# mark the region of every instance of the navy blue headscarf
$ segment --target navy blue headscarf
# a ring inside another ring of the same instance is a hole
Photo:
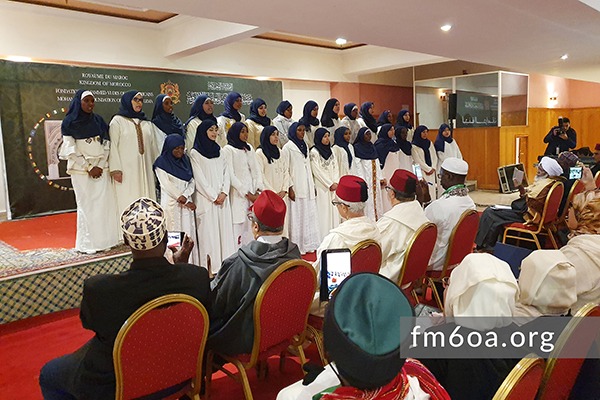
[[[266,114],[263,118],[259,115],[258,110],[262,105],[266,106],[266,102],[261,98],[257,98],[250,104],[250,112],[249,119],[265,127],[271,125],[271,120]]]
[[[396,123],[396,126],[402,127],[402,126],[407,128],[409,130],[413,128],[413,126],[410,122],[406,122],[403,117],[404,117],[405,114],[409,113],[409,110],[404,109],[399,112]]]
[[[338,120],[339,118],[338,114],[333,111],[335,105],[339,101],[335,98],[330,98],[326,103],[323,109],[322,115],[320,120],[323,127],[333,127],[334,125],[333,119]]]
[[[311,113],[318,105],[315,101],[309,99],[304,106],[303,111],[303,115],[298,122],[302,125],[304,125],[307,131],[310,131],[312,126],[318,126],[319,122],[318,118],[312,116]]]
[[[156,98],[153,112],[152,121],[161,131],[168,135],[171,134],[178,134],[183,136],[184,132],[183,125],[180,119],[173,113],[168,113],[164,110],[163,106],[163,102],[165,98],[170,97],[164,94],[160,94]]]
[[[220,157],[220,148],[219,144],[215,141],[210,139],[207,134],[208,129],[218,124],[214,121],[209,119],[203,121],[197,128],[194,142],[193,149],[195,149],[203,156],[210,159]]]
[[[242,97],[239,93],[235,92],[230,92],[226,97],[224,101],[224,112],[219,115],[233,119],[238,122],[241,121],[241,115],[233,106],[237,99]]]
[[[407,127],[395,127],[395,131],[396,141],[400,149],[406,155],[411,156],[412,154],[412,143],[410,142],[405,138],[401,138],[401,133],[402,129],[406,130],[407,132]]]
[[[99,136],[104,140],[108,140],[108,125],[101,116],[92,112],[89,114],[84,112],[81,108],[81,96],[87,90],[81,89],[75,93],[66,115],[61,124],[61,131],[63,136],[70,136],[76,139],[84,139]]]
[[[370,140],[368,142],[365,138],[365,133],[371,130],[367,127],[362,127],[359,131],[355,140],[353,144],[355,156],[358,158],[368,160],[373,160],[378,158],[378,155],[374,145]],[[374,134],[371,132],[372,136]]]
[[[391,138],[389,138],[388,134],[393,125],[388,123],[383,125],[382,125],[378,133],[378,138],[374,144],[377,152],[381,167],[382,168],[384,167],[387,156],[390,152],[397,152],[400,148],[398,144]]]
[[[134,111],[132,104],[132,100],[137,94],[141,94],[141,92],[134,90],[133,91],[129,91],[123,94],[121,98],[120,105],[119,109],[116,115],[118,115],[129,118],[136,118],[142,120],[147,120],[144,112],[140,111],[139,113]]]
[[[278,129],[274,126],[268,126],[262,129],[260,140],[260,147],[263,153],[267,159],[270,165],[274,159],[280,159],[280,151],[277,145],[271,144],[270,139],[271,135]]]
[[[344,113],[349,119],[354,120],[356,119],[350,114],[356,105],[355,103],[349,103],[345,105],[344,106]]]
[[[182,158],[176,158],[172,153],[175,148],[181,146],[185,146],[185,141],[183,136],[177,135],[168,135],[165,139],[163,146],[161,155],[156,160],[153,165],[154,169],[159,168],[172,175],[184,181],[189,182],[193,176],[191,164],[189,159],[185,152]]]
[[[288,101],[287,100],[283,100],[278,106],[276,110],[277,114],[284,116],[284,112],[290,107],[293,105]]]
[[[377,126],[381,126],[385,124],[389,124],[388,117],[391,113],[391,111],[390,110],[386,110],[382,112],[377,120]]]
[[[416,145],[422,149],[424,153],[426,164],[431,167],[432,163],[431,157],[429,149],[431,145],[431,141],[429,139],[425,139],[421,138],[421,133],[429,128],[423,125],[419,125],[415,130],[413,135],[412,144]]]
[[[314,146],[322,157],[326,160],[330,158],[332,154],[331,145],[326,145],[322,144],[322,140],[325,135],[329,133],[329,132],[326,128],[320,127],[315,132],[314,142]]]
[[[361,105],[360,114],[360,115],[367,126],[372,132],[376,132],[377,130],[377,122],[373,116],[369,113],[369,109],[374,106],[372,102],[365,102]]]
[[[240,134],[243,128],[248,128],[245,124],[241,122],[235,122],[229,129],[227,133],[227,140],[228,144],[238,149],[243,150],[251,150],[250,145],[246,142],[242,141],[240,138]]]
[[[350,131],[348,127],[343,126],[336,129],[334,135],[334,145],[336,145],[342,148],[346,151],[348,157],[349,167],[351,167],[352,163],[352,154],[349,148],[350,143],[348,142],[344,139],[344,135],[346,131]]]
[[[288,132],[288,136],[289,140],[293,142],[300,150],[306,158],[308,153],[306,142],[302,139],[302,140],[297,137],[297,133],[296,132],[297,128],[301,125],[303,126],[305,125],[299,122],[295,122],[290,125]]]
[[[434,143],[434,144],[436,151],[439,151],[444,152],[445,147],[445,143],[452,143],[453,141],[453,134],[452,130],[449,125],[445,124],[443,124],[439,127],[438,132],[438,134]],[[450,133],[451,132],[449,137],[445,137],[444,138],[443,133],[446,128],[450,129]]]
[[[199,95],[194,101],[190,110],[189,118],[184,125],[187,130],[187,126],[191,120],[197,117],[202,121],[209,119],[213,120],[213,121],[217,122],[217,118],[212,114],[208,114],[203,110],[203,105],[210,97],[206,95]]]

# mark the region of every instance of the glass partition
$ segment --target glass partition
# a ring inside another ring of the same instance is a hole
[[[431,129],[435,129],[448,120],[448,103],[452,90],[453,85],[452,78],[444,78],[440,79],[428,80],[415,82],[415,107],[416,113],[415,120],[416,124],[428,126]]]
[[[527,125],[528,90],[528,75],[504,72],[500,72],[501,80],[501,120],[502,126],[510,126]]]

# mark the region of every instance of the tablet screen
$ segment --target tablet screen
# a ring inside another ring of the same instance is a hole
[[[322,292],[320,296],[322,301],[326,301],[330,299],[332,293],[351,272],[351,253],[349,249],[333,249],[323,251],[321,259],[321,282]],[[323,282],[326,284],[324,288]]]

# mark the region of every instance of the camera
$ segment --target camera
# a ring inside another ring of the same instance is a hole
[[[557,128],[554,129],[553,133],[556,137],[557,136],[562,134],[566,132],[565,131],[563,125],[563,118],[562,116],[558,118],[558,124]]]

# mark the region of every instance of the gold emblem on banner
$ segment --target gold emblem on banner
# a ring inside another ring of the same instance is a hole
[[[163,94],[168,95],[172,100],[173,104],[176,104],[180,102],[180,96],[179,85],[168,80],[167,82],[160,84],[160,93]]]

